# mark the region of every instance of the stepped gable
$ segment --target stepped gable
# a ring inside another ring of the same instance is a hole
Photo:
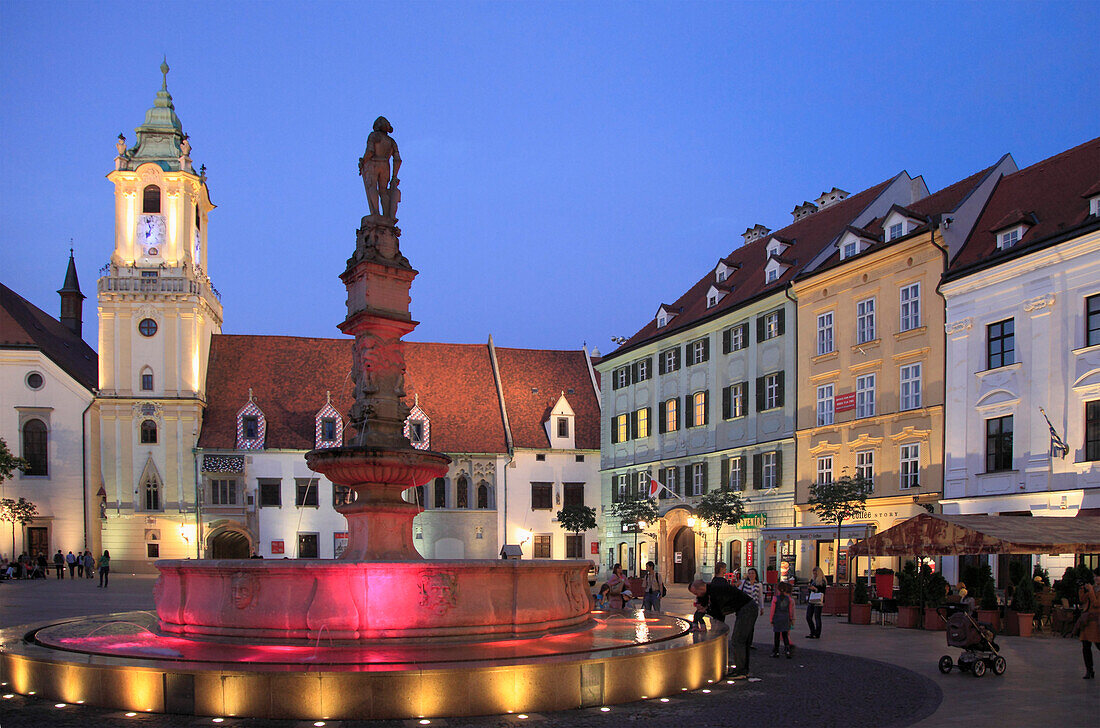
[[[0,283],[0,348],[39,350],[76,381],[90,391],[96,390],[98,385],[98,356],[92,348],[71,330],[6,286]]]
[[[235,449],[237,412],[247,401],[250,387],[266,422],[265,449],[309,450],[314,448],[315,417],[326,401],[326,392],[331,392],[332,404],[345,418],[352,404],[352,385],[350,375],[353,340],[282,336],[232,335],[220,334],[212,338],[207,385],[207,403],[199,447],[214,449]],[[411,405],[418,394],[421,407],[431,419],[431,448],[443,452],[507,452],[503,425],[487,346],[405,342],[407,403]]]
[[[600,411],[583,350],[537,350],[502,348],[497,346],[496,352],[504,398],[514,445],[521,448],[547,448],[550,444],[545,425],[555,404],[563,393],[575,415],[575,445],[577,449],[599,450],[600,444]]]
[[[1090,221],[1088,196],[1100,183],[1100,137],[1001,178],[970,235],[951,265],[948,276],[968,268],[995,265],[1002,259],[1040,245],[1049,238],[1073,229]],[[1034,216],[1035,222],[1014,246],[1004,251],[998,250],[996,230],[1017,211]]]
[[[798,220],[783,228],[736,249],[722,260],[729,265],[740,265],[727,279],[734,289],[714,307],[706,308],[706,293],[715,280],[712,268],[684,294],[667,308],[676,316],[658,330],[655,320],[651,320],[606,359],[639,346],[648,341],[692,326],[707,318],[723,314],[757,297],[780,291],[816,256],[828,245],[872,202],[896,179],[892,178]],[[776,236],[791,241],[791,245],[781,256],[795,263],[776,281],[766,284],[763,270],[767,260],[766,251],[769,241]]]

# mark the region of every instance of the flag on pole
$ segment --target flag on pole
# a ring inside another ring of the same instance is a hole
[[[1059,435],[1051,422],[1044,409],[1040,407],[1040,411],[1047,422],[1051,438],[1050,447],[1050,454],[1051,458],[1057,456],[1063,459],[1069,450],[1068,446]]]
[[[662,489],[675,497],[681,500],[685,499],[657,480],[650,474],[649,476],[650,484],[648,493],[648,497],[655,499]]]

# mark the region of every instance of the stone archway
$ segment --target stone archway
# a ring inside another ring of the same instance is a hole
[[[211,534],[209,541],[209,553],[211,559],[248,559],[251,554],[251,542],[247,535],[237,530],[225,529]]]

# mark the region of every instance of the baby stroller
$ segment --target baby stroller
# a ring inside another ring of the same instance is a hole
[[[941,657],[938,664],[940,672],[947,675],[954,666],[963,672],[969,671],[974,677],[982,677],[989,668],[995,675],[1001,675],[1006,671],[1007,665],[1005,658],[999,654],[999,647],[994,640],[996,635],[991,624],[977,622],[969,613],[960,611],[945,619],[947,646],[965,649],[956,664],[948,654]]]

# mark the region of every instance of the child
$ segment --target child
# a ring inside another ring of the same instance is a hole
[[[691,632],[706,632],[706,625],[704,617],[706,608],[706,604],[702,600],[698,599],[694,601],[695,611],[691,628]]]
[[[610,606],[610,586],[605,582],[600,588],[595,599],[595,609],[608,609]]]
[[[774,637],[772,657],[779,657],[779,646],[781,637],[785,647],[785,652],[788,659],[792,658],[792,647],[790,643],[789,631],[794,619],[794,603],[791,597],[792,590],[790,584],[786,582],[780,582],[777,586],[777,593],[771,604],[770,620],[773,626]]]
[[[629,608],[630,603],[634,596],[632,592],[629,588],[624,588],[621,593],[623,608]]]

